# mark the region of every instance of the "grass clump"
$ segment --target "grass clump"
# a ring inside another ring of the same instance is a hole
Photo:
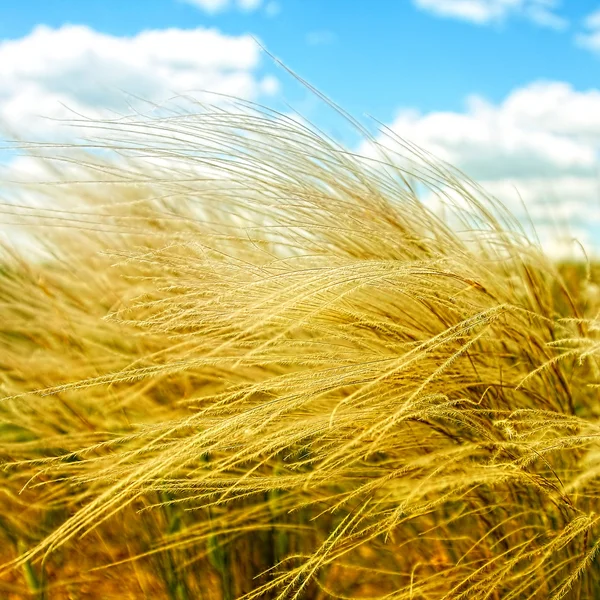
[[[6,247],[0,290],[3,320],[0,326],[0,412],[2,593],[9,597],[222,598],[551,599],[597,597],[600,515],[596,513],[599,480],[598,323],[593,268],[554,265],[524,234],[516,220],[465,176],[405,144],[402,157],[372,142],[377,158],[359,158],[310,128],[279,114],[247,106],[239,111],[211,109],[96,124],[103,138],[86,147],[68,147],[54,167],[54,185],[5,185],[4,214],[34,235],[37,249],[19,253]],[[430,192],[446,205],[443,219],[418,197]],[[19,199],[34,196],[37,209]]]

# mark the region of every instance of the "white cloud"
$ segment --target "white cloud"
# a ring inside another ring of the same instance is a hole
[[[477,25],[487,25],[501,23],[507,19],[514,16],[527,19],[539,26],[556,30],[562,30],[568,27],[568,21],[555,12],[559,4],[558,0],[412,0],[416,7],[435,15],[439,17],[450,18],[467,21]]]
[[[260,8],[262,4],[262,0],[182,0],[186,3],[192,5],[201,10],[210,14],[214,14],[234,8],[246,12],[251,12]]]
[[[560,82],[537,82],[513,91],[498,105],[475,96],[468,99],[464,112],[421,112],[402,109],[390,126],[391,133],[414,143],[462,170],[524,219],[521,199],[535,224],[547,232],[545,244],[550,244],[553,230],[571,239],[573,232],[588,232],[582,236],[600,252],[600,238],[589,234],[591,226],[600,228],[600,181],[599,177],[600,135],[600,90],[577,91],[568,84]],[[394,149],[399,148],[391,137],[382,136],[379,141]]]
[[[584,19],[583,26],[585,31],[577,34],[575,38],[576,43],[581,47],[600,55],[600,7],[599,9],[591,13]]]
[[[600,8],[588,15],[584,20],[584,25],[588,28],[592,29],[596,29],[600,28]]]
[[[59,29],[40,26],[21,39],[0,41],[0,124],[17,134],[38,138],[46,134],[56,135],[58,124],[46,118],[67,119],[75,117],[73,111],[89,117],[113,117],[131,112],[130,102],[136,103],[128,93],[154,103],[162,103],[175,95],[190,92],[201,98],[201,92],[225,94],[251,99],[275,93],[278,87],[275,78],[259,74],[260,50],[251,36],[227,36],[214,29],[197,29],[191,30],[171,29],[146,31],[131,37],[117,37],[97,32],[85,26],[65,26]]]
[[[563,31],[569,27],[569,21],[565,18],[558,15],[546,6],[533,4],[525,12],[526,17],[535,24],[541,27],[558,31]]]
[[[229,0],[183,0],[184,2],[193,6],[210,14],[214,14],[222,11],[226,9],[229,4]]]
[[[494,180],[511,175],[548,177],[555,173],[588,175],[596,169],[598,145],[600,138],[600,95],[598,91],[576,92],[566,83],[539,83],[514,91],[501,105],[494,105],[477,96],[469,98],[465,112],[436,112],[423,114],[413,111],[400,111],[391,128],[403,137],[428,149],[441,158],[465,170],[477,179]]]
[[[237,0],[237,5],[241,10],[249,12],[256,10],[262,5],[262,0]]]
[[[558,260],[567,258],[581,260],[586,260],[587,258],[598,257],[598,249],[597,242],[590,230],[579,227],[573,227],[565,228],[564,224],[557,226],[547,226],[538,224],[536,228],[537,237],[546,254],[553,259]]]
[[[310,46],[317,46],[330,45],[336,42],[337,38],[336,34],[334,32],[327,30],[315,30],[307,33],[305,39],[306,43]]]
[[[277,1],[272,0],[265,5],[265,13],[267,17],[273,18],[279,15],[281,11],[281,6]]]

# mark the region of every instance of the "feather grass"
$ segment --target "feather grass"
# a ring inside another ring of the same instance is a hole
[[[96,590],[96,597],[233,598],[530,599],[597,597],[599,411],[597,407],[599,300],[586,294],[594,269],[584,277],[575,268],[554,265],[524,233],[516,219],[464,175],[405,142],[399,155],[371,140],[376,158],[358,157],[310,127],[275,112],[244,104],[236,111],[204,108],[157,117],[138,115],[118,122],[84,123],[97,138],[81,146],[21,145],[57,175],[52,183],[4,184],[3,215],[35,237],[36,253],[5,248],[0,296],[3,318],[0,328],[0,432],[3,577],[17,590],[23,571],[37,592],[66,598],[72,589]],[[427,188],[446,205],[444,220],[418,198]]]

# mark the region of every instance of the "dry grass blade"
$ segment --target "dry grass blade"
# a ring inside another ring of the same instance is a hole
[[[404,600],[451,598],[593,598],[597,584],[600,412],[597,399],[600,302],[586,291],[596,268],[554,264],[526,239],[517,221],[473,182],[400,139],[403,156],[379,147],[378,159],[359,158],[309,127],[271,111],[245,105],[236,112],[199,107],[193,112],[85,124],[98,138],[87,146],[61,148],[51,184],[4,184],[1,212],[6,223],[18,223],[35,244],[25,252],[5,247],[1,287],[0,418],[2,575],[10,598],[29,593],[67,599],[75,588],[102,598],[374,598]],[[416,196],[427,187],[447,203],[444,221]],[[42,155],[59,150],[39,145],[27,149]]]

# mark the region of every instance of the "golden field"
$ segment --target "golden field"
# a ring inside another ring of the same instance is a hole
[[[600,450],[598,270],[593,263],[553,263],[523,232],[517,220],[464,175],[405,144],[402,158],[379,147],[378,159],[359,158],[311,128],[276,113],[247,107],[239,112],[212,110],[97,125],[105,140],[96,146],[22,145],[29,153],[61,156],[47,162],[51,183],[3,184],[2,221],[34,238],[36,246],[5,245],[2,255],[0,345],[0,598],[148,598],[182,600],[373,598],[391,600],[600,598],[599,534]],[[418,200],[424,189],[433,190],[446,208],[437,212]]]

